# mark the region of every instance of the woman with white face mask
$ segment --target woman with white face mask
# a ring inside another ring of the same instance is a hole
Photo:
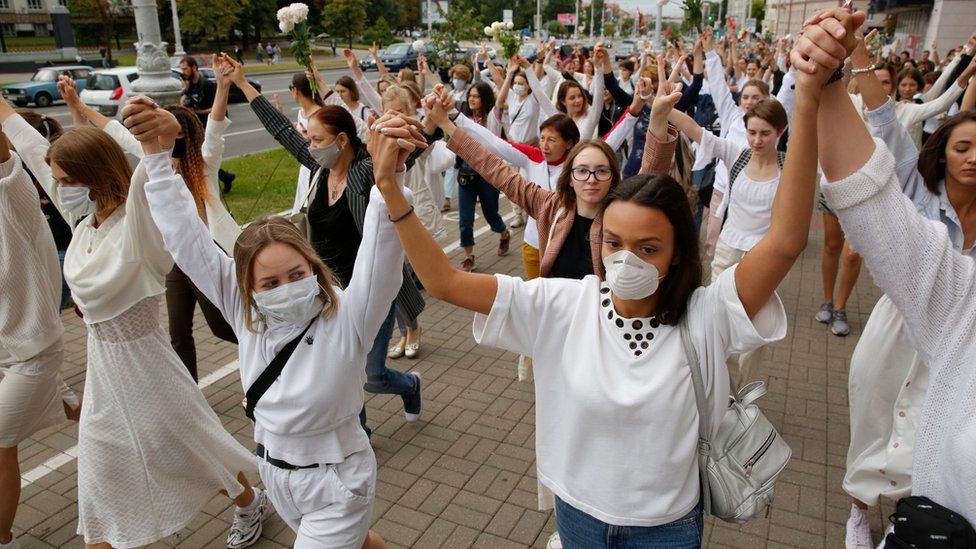
[[[222,312],[238,334],[241,377],[247,396],[249,415],[254,421],[261,477],[280,516],[297,534],[296,547],[360,548],[366,539],[375,489],[376,463],[369,441],[358,421],[363,404],[363,365],[401,283],[404,256],[385,207],[376,189],[365,214],[361,244],[363,251],[356,259],[354,275],[344,290],[296,227],[282,217],[263,218],[246,227],[230,259],[211,242],[204,225],[192,212],[191,201],[180,176],[170,168],[168,145],[174,141],[178,128],[170,114],[136,98],[125,107],[134,134],[143,142],[148,179],[147,198],[163,240],[181,268]],[[399,185],[397,172],[402,172],[407,151],[391,139],[369,149],[376,159],[376,171]],[[282,359],[283,365],[261,394],[252,392],[269,367]],[[427,146],[419,131],[403,136],[410,148]]]
[[[394,184],[378,183],[391,216],[409,215],[395,226],[411,263],[430,295],[476,312],[473,334],[479,343],[533,356],[536,373],[536,443],[539,480],[556,494],[556,523],[564,547],[605,547],[611,525],[632,543],[672,547],[700,547],[702,518],[698,464],[698,411],[678,324],[687,323],[703,369],[713,436],[728,405],[729,384],[725,358],[783,338],[787,320],[775,290],[806,246],[816,178],[817,112],[820,88],[834,70],[800,76],[790,154],[768,233],[739,263],[703,289],[698,237],[686,193],[670,176],[639,176],[622,183],[611,192],[603,216],[602,262],[607,274],[605,283],[593,275],[579,280],[540,278],[528,282],[508,276],[467,273],[455,268],[409,210],[409,203]],[[407,123],[400,119],[381,122],[376,126],[394,128]]]
[[[355,119],[344,106],[327,105],[316,111],[308,121],[306,140],[272,104],[246,81],[243,72],[238,65],[232,74],[233,81],[244,93],[265,129],[302,164],[312,171],[312,184],[303,201],[311,231],[311,244],[317,254],[335,275],[341,287],[349,287],[360,246],[363,241],[367,207],[370,200],[370,189],[374,184],[373,161],[356,131]],[[389,314],[378,333],[365,365],[367,374],[366,390],[375,393],[400,395],[403,400],[406,422],[418,420],[422,408],[420,375],[415,372],[407,374],[386,367],[386,358],[394,324],[394,308],[392,301],[387,304]],[[397,306],[411,318],[417,318],[424,309],[425,303],[412,279],[406,275],[402,280],[399,293],[395,295]],[[360,420],[366,430],[365,407]]]

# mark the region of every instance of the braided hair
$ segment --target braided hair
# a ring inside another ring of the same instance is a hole
[[[178,165],[177,170],[183,178],[192,195],[197,206],[198,212],[202,218],[206,219],[205,210],[205,203],[211,199],[207,184],[205,173],[205,164],[202,154],[202,148],[205,132],[204,127],[194,112],[184,106],[176,105],[163,107],[173,114],[181,126],[183,137],[185,144],[183,157],[178,159]]]

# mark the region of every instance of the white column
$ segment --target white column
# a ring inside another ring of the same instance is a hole
[[[135,45],[137,53],[137,66],[139,78],[133,82],[133,89],[136,93],[147,95],[162,105],[176,104],[182,91],[182,84],[172,76],[166,48],[167,44],[162,41],[155,0],[131,0],[136,25],[138,41]]]
[[[181,39],[181,35],[177,5],[177,0],[171,0],[171,8],[173,23],[175,46],[174,56],[181,57],[185,55]]]

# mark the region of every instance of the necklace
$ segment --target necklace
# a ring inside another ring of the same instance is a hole
[[[338,197],[345,188],[347,180],[348,174],[346,174],[340,180],[337,176],[334,186],[332,180],[329,181],[330,199],[330,203],[335,203]]]

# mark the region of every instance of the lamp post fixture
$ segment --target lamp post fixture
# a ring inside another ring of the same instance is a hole
[[[171,8],[173,23],[175,46],[174,55],[178,57],[186,56],[182,44],[177,5],[177,0],[171,0]]]
[[[146,95],[161,105],[176,104],[183,90],[181,82],[173,78],[166,48],[167,43],[162,41],[155,0],[131,0],[136,25],[138,42],[136,42],[138,79],[133,82],[133,90],[138,94]]]

